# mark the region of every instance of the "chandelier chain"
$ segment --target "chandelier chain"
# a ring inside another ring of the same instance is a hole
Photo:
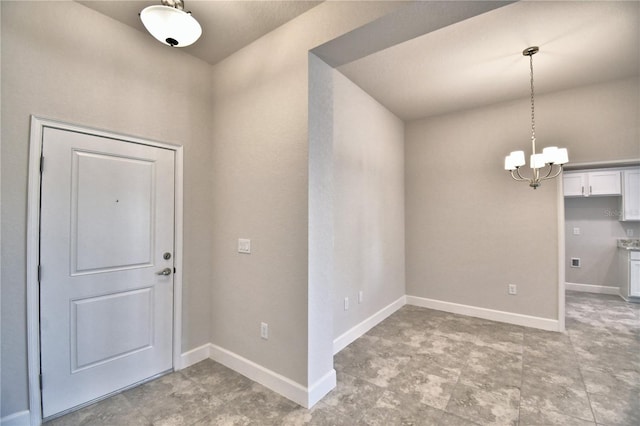
[[[531,128],[532,136],[531,134],[532,143],[535,144],[535,118],[534,99],[534,89],[533,66],[533,54],[529,55],[530,61],[530,75],[531,97]],[[534,146],[534,155],[535,153],[535,145]]]

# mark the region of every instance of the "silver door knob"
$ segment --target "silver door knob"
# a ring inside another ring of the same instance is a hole
[[[161,271],[155,273],[158,275],[162,275],[166,276],[171,274],[172,272],[171,268],[166,268]]]

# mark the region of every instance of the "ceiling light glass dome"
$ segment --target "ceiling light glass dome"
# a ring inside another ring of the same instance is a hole
[[[162,0],[163,5],[155,5],[147,7],[141,11],[140,18],[145,27],[154,38],[167,45],[174,47],[184,47],[192,44],[199,39],[202,33],[202,28],[196,19],[192,17],[191,13],[183,11],[184,5],[182,1],[170,0]]]

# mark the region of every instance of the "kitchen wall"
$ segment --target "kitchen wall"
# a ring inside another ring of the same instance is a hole
[[[407,123],[405,151],[407,294],[442,301],[551,319],[558,319],[558,197],[556,181],[547,182],[535,192],[525,184],[514,182],[503,169],[503,156],[514,150],[530,150],[528,99],[514,101]],[[571,162],[618,160],[639,157],[640,115],[640,93],[639,78],[632,78],[536,96],[536,133],[539,146],[557,145],[568,147]],[[509,296],[506,290],[509,283],[518,285],[518,296]]]
[[[565,198],[566,279],[568,283],[616,287],[620,287],[625,276],[620,269],[618,262],[617,238],[640,238],[640,222],[619,222],[620,202],[620,196],[606,196],[608,197]],[[581,258],[581,267],[573,268],[570,263],[571,258]],[[572,230],[577,227],[580,231],[580,235],[574,235]],[[630,231],[633,237],[626,235]]]
[[[26,303],[26,199],[30,114],[177,144],[184,145],[184,248],[182,342],[185,351],[210,341],[211,231],[210,213],[212,206],[210,161],[211,156],[210,85],[210,66],[176,49],[169,49],[144,34],[74,2],[40,2],[2,1],[1,51],[2,55],[1,85],[2,97],[1,127],[2,147],[1,253],[2,345],[2,417],[28,409],[27,386]]]
[[[334,334],[336,338],[401,297],[405,295],[404,210],[404,125],[402,121],[339,72],[334,71],[333,187],[334,199],[334,255],[333,308]],[[349,299],[349,310],[344,309],[344,297]],[[363,303],[358,302],[359,291],[363,292]]]

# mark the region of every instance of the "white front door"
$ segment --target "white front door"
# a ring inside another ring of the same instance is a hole
[[[93,400],[171,369],[172,365],[174,216],[174,151],[105,137],[46,127],[43,132],[43,168],[41,180],[40,307],[42,396],[43,414],[45,418]]]

